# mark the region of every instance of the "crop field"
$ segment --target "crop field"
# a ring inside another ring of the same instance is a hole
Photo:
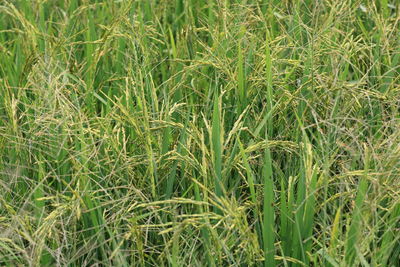
[[[255,266],[400,267],[400,0],[0,0],[0,266],[172,266]]]

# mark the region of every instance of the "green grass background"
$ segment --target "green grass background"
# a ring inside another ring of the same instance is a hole
[[[373,266],[400,266],[400,8],[398,0],[135,0],[104,1],[84,0],[0,0],[0,266]]]

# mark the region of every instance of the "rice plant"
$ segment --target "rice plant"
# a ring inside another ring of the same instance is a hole
[[[0,266],[338,266],[400,266],[400,3],[396,0],[184,0],[131,0],[109,1],[87,0],[0,0]]]

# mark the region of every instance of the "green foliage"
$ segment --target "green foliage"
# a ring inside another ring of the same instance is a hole
[[[334,0],[320,1],[176,0],[172,1],[152,0],[99,1],[87,0],[0,0],[0,266],[397,266],[400,261],[400,65],[400,8],[398,1]]]

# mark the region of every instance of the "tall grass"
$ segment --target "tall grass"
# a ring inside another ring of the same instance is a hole
[[[400,8],[398,1],[342,0],[313,1],[309,0],[282,1],[142,0],[110,1],[77,0],[55,1],[0,0],[0,208],[0,266],[398,266],[400,259]]]

